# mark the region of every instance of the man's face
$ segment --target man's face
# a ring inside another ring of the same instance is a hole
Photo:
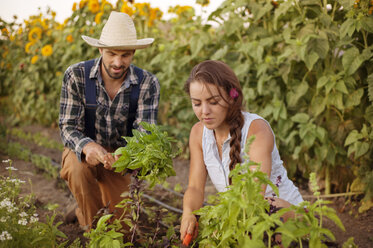
[[[132,61],[135,51],[136,50],[117,50],[113,49],[99,48],[100,52],[102,56],[102,66],[101,68],[103,73],[107,74],[110,78],[115,79],[123,79]]]

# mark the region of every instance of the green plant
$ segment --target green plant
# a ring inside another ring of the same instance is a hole
[[[231,171],[232,184],[226,192],[219,193],[217,205],[204,207],[194,212],[199,215],[200,231],[198,241],[200,247],[277,247],[280,234],[282,247],[287,247],[296,245],[302,248],[303,242],[309,242],[309,247],[327,247],[328,240],[335,240],[334,236],[331,231],[323,227],[323,218],[327,217],[335,223],[344,231],[343,225],[332,208],[326,207],[327,202],[318,198],[316,202],[312,204],[306,201],[297,206],[293,206],[278,210],[274,209],[268,201],[264,199],[261,193],[261,184],[268,184],[278,194],[278,189],[271,183],[266,174],[259,171],[250,171],[250,167],[257,164],[252,162],[248,162],[243,164],[238,164],[235,169]],[[315,174],[311,174],[311,182],[313,186],[314,194],[319,196],[318,188],[316,183]],[[288,219],[285,223],[282,219],[282,215],[292,210],[296,217]]]
[[[0,147],[9,157],[20,159],[24,161],[32,162],[37,168],[41,170],[47,175],[55,179],[59,179],[59,167],[53,165],[52,162],[51,158],[47,157],[43,155],[36,154],[32,154],[32,151],[28,148],[17,142],[10,142],[6,143],[0,142]]]
[[[323,226],[323,219],[327,218],[333,221],[341,230],[345,231],[344,227],[333,208],[327,207],[330,201],[326,201],[320,198],[319,186],[318,187],[315,173],[311,173],[310,178],[311,189],[317,198],[317,200],[313,203],[306,201],[297,206],[292,206],[291,208],[295,213],[295,218],[287,221],[280,227],[275,230],[282,234],[282,240],[285,247],[291,244],[292,241],[296,241],[299,245],[303,240],[307,240],[310,247],[327,247],[327,242],[330,240],[335,241],[335,237],[331,231]]]
[[[1,176],[0,185],[0,195],[2,200],[0,202],[0,247],[64,247],[66,235],[57,229],[61,222],[54,224],[56,214],[54,213],[51,218],[47,217],[47,223],[40,222],[34,204],[32,195],[20,196],[20,185],[26,183],[18,179],[13,176],[12,171],[17,170],[13,165],[11,160],[4,160],[3,163],[8,163],[9,176],[5,177]]]
[[[30,141],[40,146],[52,149],[56,149],[62,151],[63,151],[63,146],[61,142],[57,142],[44,135],[40,133],[35,133],[33,134],[29,132],[25,132],[21,129],[17,128],[10,128],[12,129],[8,129],[8,134],[12,136],[14,136],[27,141]]]
[[[139,124],[144,128],[144,133],[133,129],[133,137],[124,137],[127,142],[126,146],[117,149],[114,154],[121,157],[112,165],[117,173],[131,173],[133,177],[129,192],[123,194],[124,199],[115,207],[123,208],[125,214],[118,219],[114,220],[114,224],[109,223],[110,215],[105,215],[100,218],[96,227],[86,236],[90,238],[89,247],[103,247],[112,245],[116,247],[135,246],[159,246],[163,244],[164,240],[159,240],[161,222],[166,223],[173,218],[167,215],[168,211],[162,209],[144,210],[144,202],[142,198],[144,187],[144,181],[149,182],[149,188],[153,188],[157,184],[162,184],[167,177],[175,175],[172,159],[181,151],[176,149],[172,144],[174,140],[168,136],[167,132],[162,132],[159,126],[143,122]],[[171,246],[176,239],[175,231],[171,226],[163,236]],[[141,213],[147,213],[147,222],[155,225],[142,224],[146,217]],[[119,235],[121,232],[125,234],[129,242],[124,243],[123,235]],[[126,225],[131,229],[128,231],[122,229],[122,224]]]
[[[175,140],[168,136],[167,132],[162,132],[158,126],[144,122],[139,123],[148,132],[141,132],[137,130],[133,130],[133,137],[124,137],[127,142],[126,146],[117,149],[114,154],[120,156],[118,160],[112,165],[116,172],[125,172],[128,170],[137,170],[136,178],[150,182],[150,189],[157,183],[162,183],[167,177],[175,175],[172,159],[176,157],[180,152],[180,150],[175,150],[171,142]]]
[[[89,243],[88,248],[114,248],[125,247],[130,245],[130,243],[123,244],[123,239],[122,241],[123,234],[115,230],[121,230],[121,224],[116,220],[113,224],[109,224],[105,223],[112,217],[112,213],[101,217],[98,222],[96,228],[91,230],[83,235],[89,239]]]

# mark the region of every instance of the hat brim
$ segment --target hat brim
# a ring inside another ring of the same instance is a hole
[[[145,48],[149,46],[154,42],[154,38],[147,38],[136,40],[136,42],[131,44],[114,44],[110,45],[102,43],[102,42],[97,39],[96,39],[86,36],[83,35],[81,36],[84,41],[91,46],[99,48],[103,48],[118,49],[122,50],[133,49],[141,49]]]

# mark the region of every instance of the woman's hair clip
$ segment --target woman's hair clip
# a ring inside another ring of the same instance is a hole
[[[231,98],[234,99],[238,97],[239,95],[236,89],[234,88],[232,88],[229,93]]]

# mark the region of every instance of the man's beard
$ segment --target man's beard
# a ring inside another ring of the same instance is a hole
[[[111,66],[110,65],[108,69],[104,62],[102,62],[103,65],[105,70],[109,76],[110,77],[113,79],[120,79],[126,74],[127,70],[124,70],[123,73],[121,73],[120,75],[114,74],[112,74],[109,70],[109,68],[113,67]],[[124,66],[119,67],[122,68],[124,68]]]

